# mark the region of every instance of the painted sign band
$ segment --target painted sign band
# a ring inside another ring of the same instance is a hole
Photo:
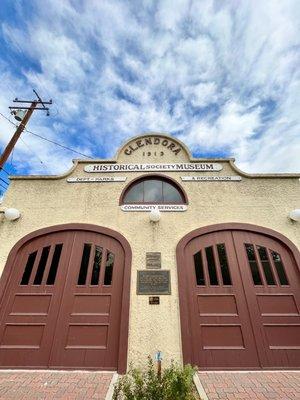
[[[146,204],[148,205],[142,204],[127,204],[121,206],[121,210],[124,211],[129,212],[134,211],[149,212],[154,209],[158,208],[160,210],[158,211],[167,212],[182,212],[187,210],[187,205],[183,204],[174,205],[170,204],[170,205],[165,204],[161,205],[156,205]]]
[[[181,179],[183,181],[240,181],[242,180],[241,176],[182,176]]]
[[[68,178],[67,181],[69,183],[80,183],[99,182],[122,182],[126,181],[127,178],[125,177],[76,177],[72,178]]]
[[[85,166],[84,169],[85,172],[100,172],[104,173],[117,172],[142,172],[165,171],[199,171],[203,172],[208,171],[219,171],[223,168],[221,164],[215,163],[175,163],[173,164],[90,164]]]

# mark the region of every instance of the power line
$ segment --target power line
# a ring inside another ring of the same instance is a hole
[[[0,112],[0,115],[8,121],[8,122],[16,127],[18,127],[18,124],[16,124],[10,120],[10,119]]]
[[[7,185],[9,185],[9,183],[8,183],[3,179],[0,177],[0,180],[6,184]]]
[[[8,176],[10,174],[2,167],[0,171],[4,171]]]
[[[40,158],[30,147],[21,137],[20,139],[24,144],[30,151],[31,153],[35,155],[35,156],[46,169],[47,169],[46,165],[44,163]]]
[[[56,145],[60,147],[68,150],[83,156],[87,158],[91,158],[91,157],[86,155],[86,154],[79,152],[64,145],[58,143],[42,136],[32,132],[27,129],[25,129],[26,131],[27,132],[44,140]]]
[[[13,123],[10,119],[0,112],[0,115],[4,118],[11,124],[15,126],[17,126],[17,124]]]
[[[25,128],[25,131],[41,139],[56,145],[60,147],[70,151],[78,154],[87,158],[91,158],[91,157],[83,153],[79,152],[78,151],[54,141],[37,134]],[[0,115],[3,117],[14,126],[19,126],[13,122],[3,114],[0,111]]]

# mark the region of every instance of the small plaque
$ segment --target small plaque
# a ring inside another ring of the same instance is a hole
[[[146,255],[146,268],[149,269],[161,269],[161,253],[159,252],[147,252]]]
[[[139,270],[137,273],[137,294],[152,295],[158,295],[171,294],[170,279],[170,271],[168,270],[151,271],[143,270]]]
[[[149,297],[149,304],[152,305],[159,305],[160,303],[160,298],[157,296],[151,296],[153,297]]]

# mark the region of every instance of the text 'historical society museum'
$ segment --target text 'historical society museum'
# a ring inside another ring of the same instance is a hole
[[[72,169],[62,176],[13,176],[1,209],[14,208],[20,211],[21,217],[11,222],[0,215],[0,367],[5,368],[45,368],[115,370],[124,373],[130,363],[145,363],[148,355],[153,356],[159,349],[163,354],[165,364],[174,361],[192,364],[203,370],[300,368],[300,257],[298,248],[300,241],[300,223],[288,218],[290,211],[299,207],[300,195],[299,174],[246,174],[236,167],[233,159],[194,159],[185,145],[175,138],[166,135],[150,133],[131,139],[121,147],[114,159],[76,160]]]

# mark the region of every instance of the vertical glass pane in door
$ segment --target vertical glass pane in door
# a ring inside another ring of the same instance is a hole
[[[102,247],[96,245],[95,248],[95,252],[93,266],[91,281],[91,285],[98,285],[99,282],[100,270],[102,258],[102,254],[103,250]]]
[[[259,269],[256,258],[254,246],[251,244],[245,244],[246,251],[249,264],[251,272],[254,285],[262,285],[262,282],[260,274]]]
[[[267,252],[266,248],[261,246],[256,246],[257,248],[260,259],[263,269],[266,281],[268,285],[276,285],[274,278],[273,272],[271,267]]]
[[[86,280],[89,262],[91,249],[91,244],[84,244],[84,246],[82,256],[80,269],[78,279],[78,285],[84,285],[86,284]]]
[[[56,276],[60,258],[63,245],[61,244],[57,244],[54,251],[52,260],[46,284],[49,285],[53,285],[55,282]]]
[[[230,285],[232,284],[230,275],[229,268],[228,264],[226,250],[224,242],[223,244],[217,244],[217,248],[221,270],[223,285]]]
[[[202,256],[201,251],[200,251],[193,255],[194,259],[194,264],[196,279],[196,284],[201,286],[205,285],[204,269],[203,268]]]
[[[112,283],[113,274],[114,260],[114,254],[110,252],[108,252],[106,262],[104,280],[104,285],[111,285]]]
[[[276,270],[279,281],[281,285],[287,285],[289,284],[285,271],[281,258],[280,254],[274,251],[271,251],[272,256],[273,260]]]
[[[50,250],[50,246],[47,246],[43,248],[36,273],[33,284],[36,285],[40,285],[42,281],[44,272],[49,254]]]
[[[206,257],[207,261],[209,275],[210,285],[218,285],[218,279],[217,274],[215,261],[214,257],[213,248],[212,246],[205,248]]]
[[[23,274],[20,284],[21,285],[28,285],[35,260],[37,255],[37,251],[34,252],[29,254],[25,268]]]

